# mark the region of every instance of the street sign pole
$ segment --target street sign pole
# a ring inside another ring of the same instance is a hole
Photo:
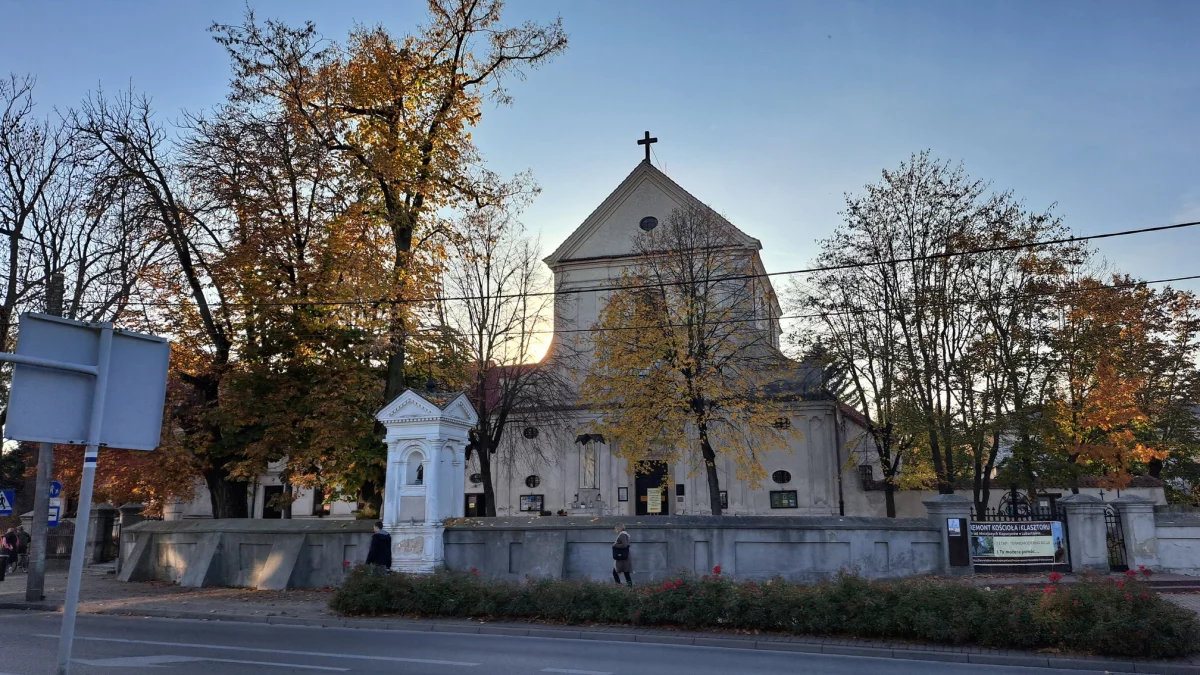
[[[112,323],[104,323],[101,330],[95,386],[93,390],[92,405],[83,462],[83,469],[66,596],[63,611],[58,654],[58,675],[69,675],[73,640],[84,562],[101,428],[103,419],[113,334]]]
[[[49,489],[50,477],[53,467],[54,444],[42,441],[39,445],[35,490],[35,499],[30,533],[31,537],[29,563],[27,574],[26,602],[41,602],[44,598],[44,585],[49,513]],[[61,315],[64,285],[64,276],[60,273],[52,273],[47,288],[47,313],[51,315]]]

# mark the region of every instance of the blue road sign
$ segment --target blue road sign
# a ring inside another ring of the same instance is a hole
[[[9,516],[13,515],[15,492],[14,490],[4,490],[0,492],[0,516]]]
[[[61,482],[53,481],[49,484],[49,498],[56,498],[60,496],[62,486]]]
[[[48,513],[48,527],[53,528],[58,526],[62,508],[60,498],[51,498]]]

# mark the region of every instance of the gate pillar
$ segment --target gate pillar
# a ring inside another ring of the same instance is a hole
[[[1142,566],[1157,572],[1160,568],[1156,532],[1157,532],[1153,502],[1138,496],[1127,495],[1114,500],[1111,504],[1117,512],[1121,525],[1127,562],[1131,570]]]
[[[1106,503],[1091,495],[1075,494],[1058,501],[1066,512],[1068,536],[1068,547],[1073,572],[1078,573],[1089,571],[1103,574],[1107,574],[1110,570],[1105,519]]]

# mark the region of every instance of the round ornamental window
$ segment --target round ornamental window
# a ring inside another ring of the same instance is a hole
[[[532,440],[537,438],[539,434],[538,428],[533,426],[528,427],[524,428],[523,433],[524,438]]]
[[[469,475],[469,480],[474,484],[478,484],[482,483],[482,477],[480,473],[474,473]]]
[[[773,423],[774,428],[779,429],[790,429],[791,425],[791,420],[785,417],[781,417],[776,419]]]
[[[644,231],[648,232],[656,228],[658,224],[658,219],[653,216],[645,216],[639,223],[639,227]]]
[[[540,476],[535,475],[529,475],[525,480],[525,485],[530,488],[535,488],[539,486],[541,482]]]
[[[777,470],[772,475],[772,480],[778,484],[784,484],[789,483],[792,479],[790,472],[783,470]]]

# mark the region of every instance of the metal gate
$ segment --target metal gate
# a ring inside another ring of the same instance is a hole
[[[1120,516],[1110,504],[1105,509],[1106,539],[1109,563],[1111,571],[1122,572],[1128,570],[1125,542]]]

